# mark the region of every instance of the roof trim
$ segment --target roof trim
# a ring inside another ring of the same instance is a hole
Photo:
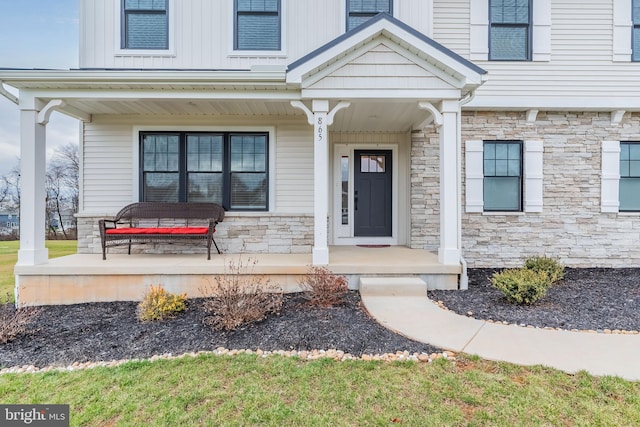
[[[408,33],[454,60],[475,72],[482,75],[487,74],[487,71],[478,66],[472,62],[454,52],[420,32],[385,12],[381,12],[366,22],[352,30],[345,33],[324,45],[290,64],[287,68],[287,73],[297,68],[348,39],[365,30],[381,21],[385,20],[402,30]]]

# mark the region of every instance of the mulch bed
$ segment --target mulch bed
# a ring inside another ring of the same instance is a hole
[[[258,323],[230,332],[217,332],[202,323],[205,316],[201,299],[188,300],[188,311],[168,321],[143,323],[136,319],[136,302],[98,303],[44,307],[28,334],[0,347],[0,368],[29,365],[38,367],[71,365],[75,362],[106,361],[149,357],[160,354],[178,354],[216,349],[222,347],[230,349],[299,350],[337,349],[354,355],[394,353],[400,351],[431,353],[441,351],[430,345],[414,341],[382,327],[365,312],[358,292],[350,292],[344,305],[331,308],[311,308],[299,294],[287,295],[280,313]],[[640,330],[640,269],[567,269],[564,280],[553,286],[545,297],[532,306],[520,306],[508,303],[502,294],[491,286],[489,280],[495,269],[469,269],[470,288],[465,291],[429,291],[429,299],[440,301],[452,311],[464,315],[471,311],[472,317],[540,327],[587,330]]]
[[[341,350],[352,355],[393,353],[403,351],[431,353],[440,351],[435,347],[408,339],[381,326],[362,309],[359,292],[349,292],[345,304],[330,308],[312,308],[298,294],[286,295],[284,304],[279,314],[272,316],[261,322],[229,332],[218,332],[203,324],[205,313],[200,299],[188,300],[188,310],[173,319],[159,322],[139,322],[136,317],[136,302],[97,303],[44,307],[31,329],[31,333],[5,345],[0,345],[0,368],[29,365],[40,368],[47,366],[68,366],[75,362],[106,361],[136,358],[148,358],[154,355],[167,354],[179,355],[187,352],[212,351],[218,348],[274,351],[279,350]]]
[[[565,279],[552,286],[544,297],[531,306],[522,306],[509,303],[500,291],[492,287],[489,279],[497,269],[469,269],[469,289],[461,292],[441,291],[432,291],[427,294],[434,301],[442,301],[445,307],[459,314],[466,315],[470,312],[472,317],[485,320],[489,319],[504,321],[515,324],[570,329],[603,331],[607,329],[614,330],[640,331],[640,269],[632,268],[565,268]]]

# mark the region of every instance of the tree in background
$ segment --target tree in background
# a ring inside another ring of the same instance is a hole
[[[53,156],[47,162],[46,181],[45,185],[46,197],[46,226],[50,237],[67,239],[77,237],[75,232],[77,223],[75,216],[78,210],[79,202],[79,160],[78,147],[74,142],[55,148]],[[15,166],[10,172],[0,177],[0,211],[19,212],[20,206],[20,173],[19,166]]]
[[[55,238],[59,230],[62,234],[64,239],[75,238],[75,233],[77,222],[75,215],[78,211],[79,197],[79,164],[78,145],[69,143],[56,149],[53,156],[48,163],[46,176],[47,212],[48,229]],[[69,234],[68,227],[73,229],[73,235]]]

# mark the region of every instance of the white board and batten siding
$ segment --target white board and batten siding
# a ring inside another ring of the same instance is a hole
[[[126,204],[137,201],[137,178],[139,171],[136,153],[138,149],[138,130],[149,130],[168,129],[187,131],[191,129],[201,131],[209,129],[221,131],[223,127],[217,126],[213,129],[210,125],[213,119],[205,117],[192,118],[160,117],[147,117],[95,116],[92,122],[84,125],[83,168],[82,192],[84,197],[81,214],[113,214]],[[274,213],[313,213],[313,158],[312,127],[307,125],[305,121],[294,121],[288,118],[281,121],[262,119],[257,120],[237,119],[229,123],[229,129],[241,130],[245,127],[252,130],[263,126],[265,130],[273,130],[274,139],[269,146],[272,151],[270,167],[270,196]]]
[[[80,0],[80,68],[178,69],[248,69],[253,65],[287,65],[343,34],[346,26],[346,0],[309,1],[291,0],[282,0],[282,50],[275,52],[249,52],[233,50],[233,0],[169,0],[169,27],[170,47],[164,52],[125,51],[120,48],[120,0]],[[432,0],[394,0],[394,16],[427,35],[432,34]]]

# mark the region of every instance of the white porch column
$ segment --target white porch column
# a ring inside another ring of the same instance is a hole
[[[312,252],[312,261],[313,265],[328,265],[329,261],[328,238],[328,210],[329,188],[329,150],[327,125],[328,127],[327,118],[329,111],[329,102],[326,100],[313,100],[312,105],[314,133],[314,244]]]
[[[46,125],[38,123],[38,112],[35,99],[29,99],[25,102],[21,101],[20,125],[21,129],[20,154],[20,246],[17,264],[22,265],[34,265],[48,263],[48,251],[45,246],[45,208],[46,198],[45,187],[46,165]]]
[[[459,218],[460,214],[460,196],[458,175],[460,175],[459,162],[460,155],[457,141],[459,137],[460,129],[458,129],[458,116],[460,112],[459,101],[443,100],[441,109],[442,121],[439,131],[440,159],[440,246],[438,251],[439,261],[444,264],[460,265],[461,255],[460,241],[461,233]]]

